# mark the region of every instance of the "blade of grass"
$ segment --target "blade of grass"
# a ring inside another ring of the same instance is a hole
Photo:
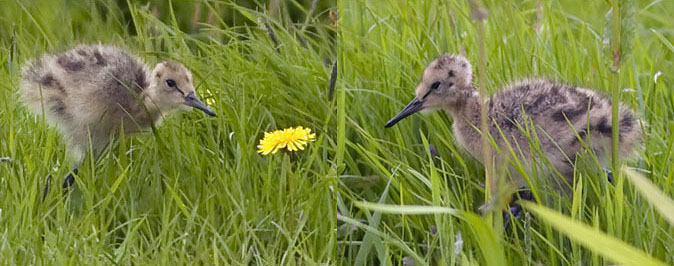
[[[473,213],[465,212],[455,209],[436,206],[402,205],[379,204],[367,202],[354,202],[355,205],[361,208],[379,211],[390,214],[417,215],[440,214],[448,214],[464,220],[469,223],[472,230],[478,241],[477,242],[481,250],[487,265],[506,265],[505,253],[502,246],[490,224],[483,218]]]
[[[626,265],[645,265],[664,266],[666,264],[631,246],[614,237],[600,231],[600,230],[581,223],[548,208],[529,202],[524,202],[523,205],[526,209],[532,212],[545,222],[549,224],[566,235],[573,240],[583,245],[592,251],[598,253],[612,261]]]
[[[670,198],[644,176],[626,167],[622,167],[625,175],[637,189],[644,198],[663,216],[668,220],[670,225],[674,226],[674,200]]]
[[[360,249],[358,251],[354,265],[366,265],[366,260],[368,256],[373,245],[381,246],[382,241],[378,236],[369,230],[365,234],[361,243]],[[374,228],[378,228],[381,220],[382,212],[380,211],[375,211],[371,218],[367,220],[369,225]],[[390,178],[385,188],[380,197],[379,204],[383,204],[386,201],[392,178],[391,180]],[[377,247],[378,251],[382,247]]]

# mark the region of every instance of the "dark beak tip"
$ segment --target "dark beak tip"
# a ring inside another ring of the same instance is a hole
[[[198,98],[194,97],[193,93],[189,93],[187,97],[185,97],[185,101],[184,104],[200,110],[210,116],[216,116],[216,114],[205,104],[200,100]]]
[[[421,101],[417,98],[415,98],[394,117],[388,121],[385,125],[385,128],[389,128],[393,126],[403,119],[414,113],[415,113],[423,109],[423,102]]]
[[[208,115],[208,116],[215,117],[217,116],[215,112],[214,112],[208,107],[204,105],[203,107],[197,107],[193,106],[193,108],[197,109]]]

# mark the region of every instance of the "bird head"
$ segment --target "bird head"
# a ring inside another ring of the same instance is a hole
[[[196,108],[211,116],[215,116],[214,112],[196,96],[194,87],[192,83],[193,80],[192,75],[182,64],[176,62],[166,61],[158,64],[152,72],[150,86],[151,90],[149,93],[154,103],[162,110],[166,112],[177,109],[187,110]]]
[[[414,113],[421,111],[430,111],[440,109],[444,107],[454,106],[464,100],[466,96],[472,94],[472,66],[465,57],[458,55],[453,55],[445,54],[432,61],[426,68],[423,74],[422,80],[416,88],[416,97],[398,114],[386,123],[386,127],[391,127],[401,120]]]

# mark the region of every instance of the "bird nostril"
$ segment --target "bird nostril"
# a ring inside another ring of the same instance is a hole
[[[195,94],[194,92],[191,92],[189,93],[185,96],[186,101],[187,100],[193,100],[198,99]]]

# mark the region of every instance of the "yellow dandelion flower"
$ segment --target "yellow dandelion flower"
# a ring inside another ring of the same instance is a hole
[[[311,128],[304,128],[301,126],[294,128],[288,128],[271,132],[265,132],[264,138],[260,140],[258,147],[258,153],[264,155],[273,154],[277,152],[281,149],[285,148],[289,151],[303,150],[307,143],[315,140],[315,134],[311,132]]]
[[[214,106],[215,105],[214,94],[208,89],[206,89],[207,95],[205,99],[206,104],[210,106]]]

